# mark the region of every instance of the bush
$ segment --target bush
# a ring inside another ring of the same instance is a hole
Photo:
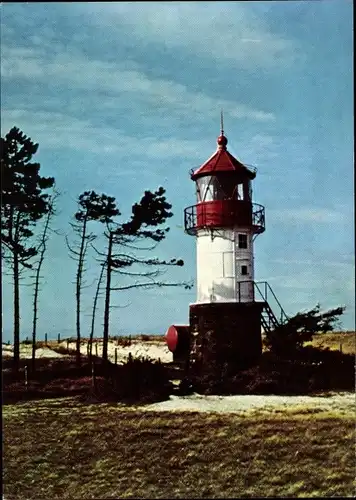
[[[321,312],[319,303],[314,308],[306,312],[300,312],[288,319],[285,323],[281,324],[274,329],[266,332],[266,338],[264,343],[272,352],[278,356],[292,359],[299,351],[303,349],[305,343],[311,341],[313,337],[316,333],[325,333],[333,331],[335,327],[339,322],[339,317],[345,312],[345,307],[341,306]]]
[[[220,378],[207,375],[200,377],[195,377],[189,381],[185,380],[181,388],[182,393],[195,391],[202,394],[282,394],[286,395],[299,394],[307,394],[318,391],[345,390],[354,390],[354,382],[355,362],[354,355],[344,354],[338,351],[325,350],[309,347],[300,351],[294,359],[286,359],[269,352],[263,353],[258,364],[246,370],[236,370],[234,374],[230,368],[223,367]]]
[[[128,402],[152,402],[167,399],[172,391],[173,387],[168,377],[168,374],[164,366],[159,362],[154,362],[146,358],[133,359],[130,356],[128,362],[122,365],[111,365],[109,378],[112,386],[113,393],[118,400]]]
[[[55,352],[59,354],[61,354],[66,355],[75,353],[76,351],[75,349],[69,348],[62,346],[53,346],[51,349]]]
[[[165,366],[158,362],[153,362],[147,359],[130,359],[125,365],[116,365],[109,362],[104,362],[100,359],[93,357],[93,365],[87,362],[82,363],[81,367],[77,367],[75,357],[58,360],[40,360],[44,363],[39,365],[35,373],[28,372],[28,387],[25,386],[24,367],[18,372],[6,369],[3,375],[3,396],[6,402],[21,400],[36,399],[46,397],[58,397],[80,395],[86,400],[92,398],[97,401],[120,401],[130,403],[146,403],[160,401],[168,398],[173,389],[173,385],[169,382],[169,374]],[[94,367],[94,380],[92,371]]]
[[[32,340],[31,340],[27,338],[25,340],[21,341],[21,344],[26,345],[32,345]]]

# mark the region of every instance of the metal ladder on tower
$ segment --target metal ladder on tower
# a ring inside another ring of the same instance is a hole
[[[261,320],[262,326],[265,332],[269,332],[275,329],[284,323],[289,319],[268,282],[254,282],[255,289],[263,299],[264,305],[262,311]],[[272,296],[276,304],[279,309],[279,320],[268,302],[268,292]]]

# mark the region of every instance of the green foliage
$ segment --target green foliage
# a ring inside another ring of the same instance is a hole
[[[85,191],[79,196],[78,201],[79,208],[75,215],[75,219],[79,222],[86,220],[98,221],[104,223],[108,223],[112,222],[112,217],[120,215],[120,212],[116,206],[115,198],[107,195],[103,193],[99,195],[94,191]]]
[[[294,354],[302,349],[305,343],[311,341],[313,337],[316,333],[326,333],[332,331],[338,325],[339,317],[345,312],[345,307],[338,307],[321,312],[319,303],[314,308],[306,312],[300,312],[278,327],[271,331],[266,333],[266,346],[278,356],[287,357],[294,356]]]
[[[31,239],[34,234],[33,230],[37,222],[52,209],[48,194],[42,192],[54,186],[54,178],[48,178],[40,176],[40,164],[31,162],[33,155],[37,152],[38,146],[21,131],[17,127],[13,127],[5,137],[1,139],[1,178],[2,182],[1,201],[1,240],[5,250],[2,254],[6,260],[11,262],[13,278],[14,308],[14,367],[18,371],[19,362],[20,316],[20,295],[19,291],[21,267],[32,268],[30,261],[38,253],[39,249],[31,243]]]
[[[161,187],[153,192],[146,190],[139,203],[135,203],[132,207],[132,213],[131,220],[122,224],[116,229],[115,234],[119,242],[126,238],[148,238],[158,242],[164,239],[166,234],[170,228],[152,230],[147,228],[151,226],[155,227],[165,223],[167,219],[174,215],[170,210],[172,206],[167,201],[165,195],[165,189]]]
[[[27,267],[32,267],[27,261],[37,254],[36,247],[27,245],[27,240],[33,236],[33,226],[50,210],[49,196],[42,191],[51,188],[54,184],[54,178],[40,176],[40,163],[31,162],[33,155],[38,151],[38,144],[36,144],[21,131],[17,127],[13,127],[4,138],[1,138],[1,168],[2,190],[1,221],[2,225],[1,240],[7,250],[18,258],[20,263]]]
[[[89,221],[95,221],[108,224],[113,222],[113,217],[121,214],[117,208],[115,198],[107,195],[103,193],[99,195],[94,191],[85,191],[78,197],[78,209],[74,216],[77,223],[72,225],[77,233],[80,234],[80,241],[78,244],[79,249],[75,250],[67,243],[71,254],[78,263],[76,275],[76,321],[77,343],[77,363],[80,364],[81,311],[81,294],[83,282],[84,267],[88,244],[94,240],[96,236],[90,232],[89,235],[87,229]],[[93,334],[94,319],[92,325],[91,338]],[[94,305],[96,308],[97,295],[96,295]],[[98,285],[100,287],[100,279]],[[99,293],[97,288],[97,294]]]

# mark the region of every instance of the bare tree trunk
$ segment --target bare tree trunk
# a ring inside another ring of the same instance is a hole
[[[32,367],[32,372],[35,372],[35,361],[36,345],[37,323],[38,302],[39,284],[39,276],[41,264],[40,263],[36,271],[35,286],[33,304],[33,317],[32,340],[32,362],[31,369]]]
[[[76,344],[76,361],[78,366],[80,366],[81,362],[80,343],[81,339],[80,320],[80,316],[81,294],[82,276],[84,259],[85,255],[85,240],[87,223],[87,219],[85,218],[83,223],[83,227],[81,243],[77,273],[76,280],[76,331],[77,335]]]
[[[40,283],[40,273],[42,265],[44,261],[44,257],[46,250],[46,245],[47,233],[51,217],[53,214],[53,198],[47,215],[44,227],[40,244],[41,247],[40,256],[35,276],[34,296],[33,301],[33,317],[32,340],[32,372],[35,372],[35,363],[36,341],[37,330],[38,308],[39,285]]]
[[[104,361],[107,361],[108,353],[109,326],[110,301],[111,275],[111,265],[112,251],[113,239],[113,235],[110,231],[109,236],[108,251],[106,265],[107,272],[106,279],[106,287],[105,302],[104,319],[103,342],[103,352],[102,356]]]
[[[14,252],[13,257],[13,267],[14,289],[14,355],[13,359],[14,363],[14,368],[17,372],[19,368],[20,354],[20,307],[19,284],[19,260],[18,256],[16,252]]]
[[[94,332],[95,324],[95,320],[97,305],[97,303],[100,291],[100,287],[105,267],[105,264],[103,264],[101,270],[97,285],[96,291],[94,299],[93,306],[92,318],[90,335],[89,342],[89,356],[91,362],[92,356],[92,348]]]

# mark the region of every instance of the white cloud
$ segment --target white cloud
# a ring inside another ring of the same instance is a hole
[[[159,140],[153,136],[137,138],[126,134],[124,131],[113,127],[95,126],[88,120],[81,120],[61,113],[47,112],[34,112],[28,110],[14,109],[2,111],[2,128],[7,131],[15,125],[23,130],[44,148],[70,148],[80,151],[89,151],[93,153],[101,153],[114,154],[119,157],[130,156],[130,166],[134,158],[140,156],[152,159],[187,158],[200,158],[202,149],[204,150],[205,141],[193,140],[181,140],[173,138],[161,139]]]
[[[140,106],[148,112],[160,111],[194,119],[197,115],[215,117],[221,107],[225,109],[227,114],[235,118],[247,118],[257,121],[273,121],[275,117],[272,113],[254,109],[242,103],[224,99],[217,99],[200,92],[191,91],[188,87],[170,80],[155,78],[151,79],[133,63],[112,63],[66,54],[53,55],[50,61],[41,49],[32,49],[12,48],[3,46],[2,53],[2,77],[4,81],[9,80],[21,79],[25,81],[47,83],[65,86],[69,90],[73,88],[86,92],[83,96],[88,106],[92,93],[93,97],[99,92],[113,93],[121,100],[125,100],[125,107]],[[112,100],[106,105],[114,105]]]
[[[256,17],[248,6],[235,2],[159,2],[136,3],[116,2],[111,4],[105,3],[92,4],[85,10],[93,15],[92,22],[109,26],[118,30],[126,29],[132,39],[136,38],[143,42],[156,42],[168,49],[181,48],[195,56],[199,55],[212,59],[216,62],[224,62],[250,68],[261,67],[285,66],[294,62],[296,48],[293,42],[277,34],[272,33],[262,18]]]

